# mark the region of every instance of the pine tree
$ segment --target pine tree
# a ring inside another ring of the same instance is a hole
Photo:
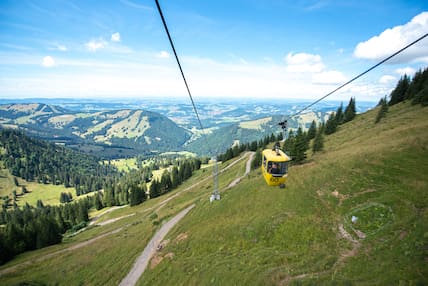
[[[250,151],[256,151],[258,147],[258,145],[257,141],[252,141],[249,148]]]
[[[379,103],[380,107],[375,120],[375,124],[379,122],[380,122],[381,119],[386,116],[386,114],[388,111],[388,104],[386,98],[387,97],[383,98],[382,98]]]
[[[288,134],[287,139],[284,141],[283,150],[286,154],[292,154],[290,153],[294,150],[295,140],[295,135],[293,131],[294,130],[290,130]]]
[[[173,166],[171,172],[171,186],[173,189],[180,185],[181,183],[180,178],[179,180],[178,170],[177,166]]]
[[[404,96],[404,100],[412,99],[419,91],[423,89],[424,80],[422,71],[420,70],[418,70],[413,77],[409,84],[409,86]]]
[[[109,187],[104,190],[104,194],[103,199],[104,199],[103,204],[104,206],[109,207],[116,205],[114,194],[114,192],[113,187]]]
[[[355,118],[356,114],[356,109],[355,98],[352,98],[351,96],[351,98],[348,105],[345,110],[343,118],[343,123],[351,121]]]
[[[428,68],[427,68],[416,77],[416,74],[415,76],[410,87],[409,88],[408,93],[409,91],[409,98],[413,98],[412,103],[413,104],[420,104],[423,106],[428,106]]]
[[[166,170],[165,170],[162,175],[160,183],[161,194],[163,194],[169,192],[171,189],[172,184],[170,175],[168,171]]]
[[[313,148],[312,149],[314,153],[320,151],[322,151],[324,146],[324,142],[323,133],[321,129],[320,127],[320,129],[317,133],[314,140],[313,144]]]
[[[391,92],[390,97],[389,105],[391,106],[401,102],[404,101],[407,90],[408,89],[410,84],[410,80],[408,76],[405,74],[398,82],[394,90]]]
[[[152,180],[149,191],[150,197],[151,199],[156,197],[160,196],[160,192],[159,183],[156,179],[154,180]]]
[[[306,159],[306,151],[308,148],[308,146],[305,134],[303,133],[301,128],[299,127],[295,138],[294,147],[291,152],[291,154],[294,163],[300,163]]]
[[[337,122],[335,118],[336,118],[334,113],[331,113],[326,123],[325,122],[325,127],[324,131],[326,135],[329,135],[335,133],[337,128]]]
[[[101,193],[96,193],[94,197],[94,208],[95,206],[96,210],[98,210],[102,209],[104,207],[101,199]]]
[[[314,139],[316,135],[316,124],[315,120],[313,120],[307,134],[308,140]]]
[[[138,186],[133,186],[130,191],[130,206],[134,206],[142,203],[145,199],[145,194],[144,189]]]
[[[338,125],[342,124],[344,120],[343,103],[341,103],[341,104],[337,110],[335,115],[335,119],[337,124]]]
[[[73,225],[77,225],[83,222],[85,222],[89,220],[88,211],[84,200],[79,200],[79,201],[72,204],[71,205],[72,215]]]
[[[425,87],[424,89],[417,93],[412,102],[412,104],[421,104],[423,106],[428,106],[428,87]]]

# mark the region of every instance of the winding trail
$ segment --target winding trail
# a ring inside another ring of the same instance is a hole
[[[131,270],[119,285],[122,286],[135,285],[142,274],[145,270],[151,258],[156,251],[157,247],[161,242],[169,231],[196,205],[192,203],[192,205],[183,210],[162,226],[156,233],[145,248],[141,254],[136,260]]]
[[[249,158],[246,164],[246,169],[245,174],[231,182],[226,189],[226,190],[235,186],[245,177],[250,173],[251,169],[251,164],[255,155],[255,152],[249,152],[245,155],[250,154],[249,157]]]
[[[219,173],[222,173],[226,171],[247,157],[250,156],[246,164],[246,171],[244,175],[236,179],[230,183],[226,189],[226,190],[233,187],[234,186],[239,183],[241,179],[247,175],[251,170],[251,163],[253,158],[255,154],[255,152],[247,152],[242,156],[234,161],[229,165],[223,169],[219,170]],[[203,183],[211,179],[213,179],[213,175],[211,175],[200,181],[196,183],[195,183],[188,187],[174,194],[157,204],[156,207],[156,212],[160,210],[164,205],[174,198],[185,192],[190,190]],[[154,207],[151,208],[147,210],[149,210],[153,209]]]
[[[196,205],[193,204],[182,211],[164,225],[161,228],[153,237],[145,248],[141,255],[136,260],[132,268],[125,278],[121,281],[120,286],[134,286],[147,267],[152,257],[155,253],[159,244],[160,244],[168,232]],[[229,189],[237,185],[244,177],[248,175],[251,170],[251,164],[255,154],[254,152],[248,152],[228,166],[220,171],[221,173],[229,169],[243,159],[249,156],[246,166],[245,174],[230,183],[225,190]],[[208,179],[212,179],[212,175],[196,183],[173,195],[159,203],[157,210],[163,207],[168,202],[182,193],[187,191],[208,180]]]
[[[94,225],[104,225],[102,224],[97,224],[97,221],[103,216],[109,213],[118,209],[125,208],[123,207],[128,207],[128,205],[125,205],[121,206],[114,206],[107,210],[92,218],[89,224],[89,226]]]
[[[65,252],[75,250],[86,246],[93,243],[98,240],[105,237],[122,231],[127,226],[125,226],[97,236],[91,239],[76,244],[71,246],[39,257],[35,259],[30,260],[5,268],[0,270],[0,277],[5,274],[17,271],[23,267],[38,263]],[[244,178],[251,170],[251,163],[254,157],[255,152],[247,152],[227,166],[219,171],[219,173],[223,173],[244,159],[249,157],[246,166],[246,171],[244,175],[236,179],[229,184],[225,190],[229,189],[237,185],[243,177]],[[170,201],[181,194],[188,191],[213,178],[213,174],[206,178],[195,183],[163,200],[154,206],[148,208],[143,211],[144,213],[155,209],[157,211],[167,204]],[[127,217],[135,215],[135,213],[112,219],[102,222],[97,223],[101,216],[125,206],[121,206],[117,207],[113,207],[97,216],[92,219],[90,225],[97,225],[101,226],[106,225]],[[168,224],[179,215],[182,214],[182,217],[178,218],[176,223],[195,206],[193,205],[181,212],[167,223]],[[144,270],[153,254],[152,252],[144,267]],[[155,235],[152,239],[153,240],[163,227]],[[120,284],[123,285],[135,285],[133,284]],[[129,283],[127,281],[121,283]],[[187,210],[184,214],[181,213]],[[136,262],[137,265],[138,260]],[[138,281],[139,276],[137,278]]]

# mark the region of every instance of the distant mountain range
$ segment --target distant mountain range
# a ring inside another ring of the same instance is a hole
[[[31,103],[33,104],[14,104],[0,105],[0,125],[4,128],[21,128],[31,135],[47,140],[53,141],[91,153],[107,157],[123,156],[139,154],[147,154],[155,152],[173,151],[180,150],[184,143],[191,138],[191,133],[161,114],[143,110],[133,110],[127,109],[111,111],[89,112],[78,112],[47,104]]]
[[[267,135],[282,132],[277,123],[284,120],[286,114],[290,114],[305,106],[306,102],[291,102],[287,103],[273,102],[233,102],[219,103],[211,102],[201,103],[198,107],[204,130],[198,129],[192,107],[182,102],[116,102],[112,103],[64,102],[60,100],[51,100],[54,104],[49,101],[44,103],[20,103],[0,104],[0,128],[19,128],[36,137],[68,146],[78,150],[105,158],[113,158],[140,155],[148,156],[165,152],[186,150],[201,155],[212,155],[221,153],[236,143],[245,143],[261,139]],[[289,128],[308,127],[313,120],[320,122],[326,120],[330,112],[337,109],[339,102],[326,102],[288,121]],[[361,112],[367,110],[374,103],[359,103]]]

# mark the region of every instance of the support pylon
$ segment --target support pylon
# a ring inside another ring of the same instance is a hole
[[[220,193],[218,189],[218,166],[217,157],[213,157],[214,164],[213,171],[213,176],[214,186],[213,191],[210,197],[210,202],[212,202],[215,200],[220,200]]]

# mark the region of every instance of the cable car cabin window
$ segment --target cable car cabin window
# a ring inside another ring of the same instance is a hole
[[[268,169],[267,167],[268,172],[274,176],[276,175],[281,176],[287,173],[288,169],[288,162],[271,162],[269,161],[267,165],[268,165]]]

